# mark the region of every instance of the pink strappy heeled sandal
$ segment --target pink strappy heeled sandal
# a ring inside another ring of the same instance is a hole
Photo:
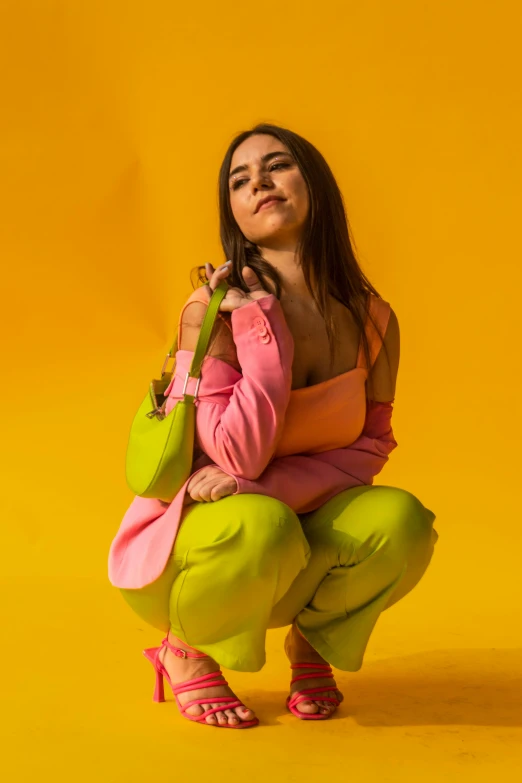
[[[259,722],[258,718],[248,721],[242,721],[237,724],[208,724],[205,718],[217,712],[238,707],[246,707],[237,697],[228,696],[212,697],[212,701],[217,701],[224,706],[210,709],[198,716],[193,716],[186,713],[187,709],[194,705],[208,704],[210,699],[194,699],[183,705],[179,702],[178,694],[198,689],[229,685],[220,671],[212,672],[201,677],[185,681],[176,685],[172,683],[168,673],[159,658],[160,650],[165,646],[179,658],[206,658],[210,657],[201,653],[194,653],[175,647],[165,637],[160,647],[144,649],[143,653],[153,666],[156,673],[156,683],[153,698],[155,702],[165,702],[163,678],[166,678],[173,692],[179,710],[183,717],[208,726],[216,726],[220,728],[236,728],[241,729],[256,726]]]
[[[287,697],[287,708],[297,717],[304,720],[315,719],[320,720],[329,718],[333,713],[325,714],[321,712],[309,714],[297,710],[297,704],[304,701],[314,700],[312,694],[323,693],[329,689],[324,687],[316,687],[297,691]],[[335,678],[331,668],[328,664],[304,663],[296,663],[291,665],[292,670],[303,668],[311,670],[309,673],[298,675],[291,680],[291,685],[301,680],[308,679]],[[319,700],[333,703],[337,708],[340,704],[339,698],[331,697],[327,697],[323,696]],[[337,690],[337,688],[332,688],[332,690]]]

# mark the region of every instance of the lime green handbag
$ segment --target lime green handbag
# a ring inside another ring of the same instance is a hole
[[[132,422],[126,454],[126,480],[131,491],[138,496],[158,499],[168,502],[172,501],[190,475],[193,461],[195,426],[195,402],[199,388],[201,367],[219,308],[228,288],[227,282],[223,279],[213,292],[203,321],[190,369],[186,376],[183,392],[183,399],[179,400],[169,414],[165,416],[165,408],[168,398],[164,394],[172,379],[173,371],[164,372],[169,359],[175,357],[177,346],[175,341],[166,357],[161,372],[161,378],[152,380],[148,392]],[[189,377],[198,379],[193,395],[185,393]]]

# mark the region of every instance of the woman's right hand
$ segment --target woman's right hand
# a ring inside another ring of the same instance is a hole
[[[239,288],[233,287],[229,287],[219,306],[219,311],[230,312],[267,296],[271,296],[271,292],[265,290],[262,285],[256,273],[250,267],[245,266],[242,271],[244,281],[250,290],[246,292]],[[227,262],[226,264],[216,269],[209,263],[205,263],[205,270],[209,282],[207,286],[212,294],[222,280],[228,276],[231,268],[231,262]]]

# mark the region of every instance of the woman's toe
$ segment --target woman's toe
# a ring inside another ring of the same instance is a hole
[[[203,705],[199,705],[195,704],[197,705],[192,705],[191,707],[187,708],[186,713],[193,717],[198,717],[203,714],[203,713],[208,707],[208,705],[204,705],[206,709],[203,709]]]
[[[219,711],[215,713],[216,718],[219,725],[226,725],[228,722],[228,718],[223,711]]]
[[[209,724],[213,725],[217,725],[218,723],[216,716],[216,713],[206,716],[206,722]],[[206,711],[212,708],[212,705],[208,704],[210,705],[204,705]]]
[[[234,711],[235,710],[228,709],[224,711],[226,716],[227,716],[228,722],[229,724],[234,725],[240,722],[240,718],[238,716]]]
[[[327,714],[333,712],[336,708],[334,703],[329,701],[323,700],[317,700],[316,702],[322,714]],[[328,696],[335,697],[335,693],[328,693]]]
[[[319,708],[317,704],[311,701],[302,701],[296,705],[298,710],[299,711],[308,714],[314,714],[318,712]]]
[[[236,715],[243,721],[248,721],[254,719],[254,713],[249,708],[245,707],[237,707],[235,710]]]

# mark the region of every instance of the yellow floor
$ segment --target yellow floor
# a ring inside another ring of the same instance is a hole
[[[357,673],[339,673],[338,681],[346,697],[337,718],[323,722],[298,722],[284,707],[290,673],[282,651],[283,630],[268,633],[266,667],[258,674],[229,673],[230,682],[244,701],[258,711],[261,726],[242,732],[194,725],[180,717],[172,701],[159,705],[152,702],[154,674],[140,650],[158,643],[161,636],[138,620],[107,580],[107,550],[132,496],[122,480],[122,425],[112,412],[117,406],[86,380],[83,384],[84,403],[71,400],[58,409],[54,400],[41,394],[41,437],[32,441],[31,464],[38,467],[37,484],[31,492],[19,466],[24,464],[27,439],[14,425],[2,470],[9,491],[2,492],[3,545],[0,549],[0,572],[3,617],[0,626],[0,663],[2,675],[0,722],[2,779],[14,783],[129,783],[223,781],[322,781],[335,775],[343,781],[493,783],[516,780],[522,765],[522,630],[520,620],[520,531],[516,480],[505,480],[506,470],[451,479],[450,474],[431,474],[425,464],[401,466],[400,459],[388,466],[382,482],[410,488],[437,512],[436,528],[440,536],[431,566],[417,588],[381,615],[370,641],[363,668]],[[107,388],[119,389],[107,369]],[[82,412],[72,428],[73,404]]]
[[[443,607],[437,605],[437,583],[444,575],[443,556],[413,593],[382,616],[370,642],[363,670],[356,674],[340,673],[338,680],[346,698],[337,718],[322,723],[300,722],[283,709],[288,673],[282,650],[283,631],[269,632],[266,667],[258,674],[228,673],[241,698],[258,711],[262,726],[245,732],[224,731],[192,724],[181,719],[172,701],[159,705],[152,703],[153,672],[140,650],[157,642],[159,635],[136,620],[110,585],[87,579],[43,581],[30,587],[34,596],[30,623],[14,609],[6,622],[4,696],[8,696],[3,735],[7,741],[2,763],[8,781],[97,781],[101,783],[216,780],[281,781],[325,780],[334,775],[343,780],[408,781],[485,781],[514,779],[522,758],[520,689],[522,660],[514,641],[516,617],[497,616],[496,622],[512,632],[478,627],[475,612],[463,613],[459,598]],[[15,592],[29,609],[30,592],[13,583],[4,585],[4,594]],[[490,646],[493,636],[506,644],[501,649]]]

